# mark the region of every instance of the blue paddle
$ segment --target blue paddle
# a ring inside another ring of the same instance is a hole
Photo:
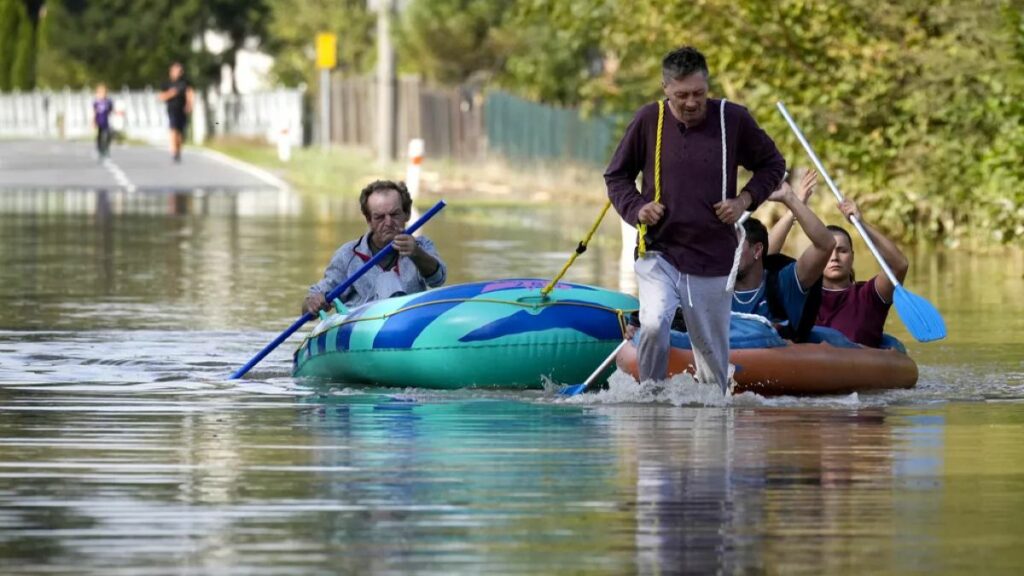
[[[313,313],[307,312],[296,321],[242,367],[231,375],[229,379],[237,379],[242,377],[266,356],[285,340],[306,323],[316,317]],[[331,302],[338,297],[363,275],[393,251],[393,247],[390,243],[377,253],[352,275],[325,296],[326,302]],[[445,206],[445,202],[441,200],[404,231],[405,234],[412,234]]]
[[[622,348],[628,342],[625,338],[583,383],[568,386],[559,390],[558,394],[562,396],[574,396],[585,392],[587,388],[611,363]]]
[[[900,318],[914,338],[924,343],[944,338],[947,333],[943,318],[936,308],[926,299],[910,292],[899,282],[891,269],[885,261],[857,218],[853,217],[851,221],[878,262],[884,272],[895,288],[894,303]],[[844,197],[828,174],[818,157],[789,113],[782,101],[776,103],[780,112],[810,157],[816,168],[822,176],[839,202],[843,201]]]

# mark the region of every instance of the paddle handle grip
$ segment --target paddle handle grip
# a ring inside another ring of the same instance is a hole
[[[835,196],[838,202],[843,202],[844,196],[830,176],[819,158],[806,138],[791,116],[783,103],[778,100],[777,107],[791,129],[809,156],[819,173]],[[897,287],[901,284],[857,217],[851,217],[850,220],[863,239],[884,272],[892,284]]]
[[[306,323],[316,317],[311,313],[307,312],[244,365],[231,375],[229,379],[237,379],[242,377],[272,351]],[[390,242],[385,248],[381,250],[337,287],[328,293],[325,301],[330,302],[337,298],[357,280],[385,257],[393,251],[393,247]],[[446,205],[445,200],[440,200],[403,232],[411,235],[421,227]]]

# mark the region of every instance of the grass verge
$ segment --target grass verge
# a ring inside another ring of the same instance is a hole
[[[497,159],[468,162],[429,158],[424,162],[421,179],[421,190],[424,195],[458,198],[463,204],[523,204],[538,203],[603,204],[606,199],[601,168],[560,165],[516,165]],[[370,150],[356,147],[333,147],[326,151],[315,147],[293,149],[290,162],[279,161],[276,148],[258,141],[237,139],[220,139],[206,143],[210,148],[273,172],[302,193],[336,195],[355,195],[369,182],[375,179],[405,179],[405,162],[392,162],[379,167]]]

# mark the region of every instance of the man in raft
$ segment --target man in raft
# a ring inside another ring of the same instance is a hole
[[[639,380],[662,380],[667,377],[671,319],[680,305],[693,344],[698,381],[728,388],[729,325],[732,291],[730,280],[741,233],[735,225],[745,210],[753,210],[775,190],[785,174],[785,161],[773,142],[743,106],[708,97],[708,68],[704,55],[690,46],[670,52],[662,61],[662,86],[667,99],[642,106],[628,127],[605,173],[608,195],[623,220],[638,227],[638,246],[635,267],[639,291],[641,332],[638,349]],[[753,175],[737,196],[737,165],[745,166]],[[635,180],[643,172],[642,187],[638,193]]]
[[[377,266],[367,272],[339,297],[348,308],[368,302],[399,295],[414,293],[443,285],[447,276],[447,268],[430,239],[422,235],[415,237],[402,233],[411,213],[412,199],[404,183],[378,180],[371,183],[362,190],[360,196],[360,208],[369,230],[362,236],[343,245],[336,251],[326,269],[322,280],[311,286],[303,304],[303,312],[314,312],[329,308],[324,296],[359,269],[377,253],[392,242],[394,251]]]
[[[798,342],[805,341],[814,325],[821,300],[822,274],[836,244],[832,234],[824,224],[805,204],[816,182],[816,172],[808,171],[802,180],[799,193],[795,193],[787,182],[769,196],[768,200],[784,204],[790,210],[773,229],[773,238],[781,225],[787,228],[782,234],[783,241],[794,217],[812,243],[796,260],[780,254],[769,254],[769,232],[757,218],[749,218],[743,225],[746,232],[732,302],[732,312],[762,315],[775,324],[782,337]]]

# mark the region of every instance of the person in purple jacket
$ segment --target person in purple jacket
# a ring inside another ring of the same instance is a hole
[[[112,136],[109,119],[113,109],[113,102],[107,95],[107,90],[106,85],[102,83],[96,86],[95,97],[93,104],[93,124],[97,131],[96,142],[98,158],[102,160],[109,157],[109,150]]]
[[[848,232],[839,226],[828,226],[836,239],[836,246],[825,268],[822,301],[818,313],[816,324],[834,328],[856,343],[875,348],[881,346],[884,325],[893,300],[895,287],[885,274],[879,274],[866,281],[856,282],[853,269],[854,255],[851,238]],[[909,268],[909,261],[893,242],[863,220],[855,202],[846,198],[838,207],[847,219],[857,217],[898,280],[903,283]]]
[[[681,308],[693,347],[698,381],[720,386],[725,393],[729,385],[728,367],[730,310],[742,228],[735,226],[744,211],[755,209],[777,188],[785,173],[787,164],[773,142],[743,106],[708,97],[709,72],[704,56],[693,47],[682,47],[667,54],[662,63],[662,85],[666,99],[643,106],[632,119],[604,175],[610,200],[624,221],[638,226],[636,271],[640,303],[639,372],[641,382],[667,378],[670,326],[677,307]],[[752,172],[752,177],[736,194],[738,165]],[[644,174],[639,192],[635,183],[639,173]]]

